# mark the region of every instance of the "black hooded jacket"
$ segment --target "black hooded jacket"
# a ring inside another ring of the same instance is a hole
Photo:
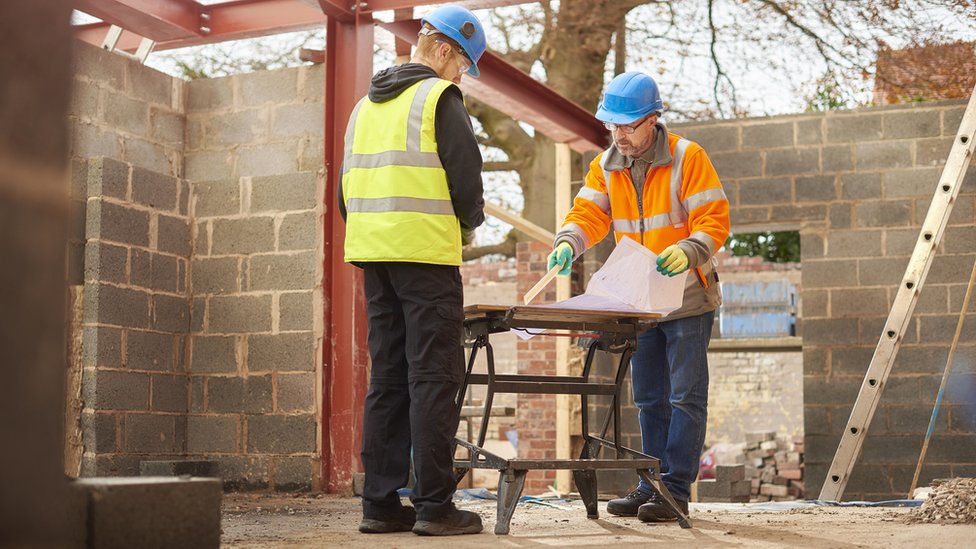
[[[445,90],[439,98],[435,113],[435,136],[438,146],[438,154],[447,176],[453,208],[463,230],[470,231],[481,225],[485,219],[484,210],[482,171],[483,162],[479,146],[460,91],[455,85]],[[384,102],[395,98],[418,81],[437,76],[434,70],[422,64],[410,63],[381,70],[372,79],[368,97],[373,102]],[[346,219],[346,213],[341,182],[338,186],[338,202],[342,218]]]

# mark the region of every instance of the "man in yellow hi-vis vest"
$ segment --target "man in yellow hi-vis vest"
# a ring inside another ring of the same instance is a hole
[[[659,118],[664,106],[656,83],[648,74],[628,72],[615,76],[606,89],[596,115],[611,133],[613,144],[591,162],[586,180],[555,239],[555,249],[549,257],[549,268],[562,264],[561,275],[569,275],[571,262],[613,230],[616,240],[630,238],[658,254],[657,272],[634,274],[643,277],[688,273],[681,307],[667,315],[653,328],[639,335],[631,366],[633,398],[638,408],[643,452],[661,459],[661,479],[683,513],[687,513],[690,487],[697,477],[707,418],[708,380],[707,352],[715,311],[722,304],[714,256],[724,244],[730,231],[729,203],[716,172],[702,146],[669,131]],[[621,516],[635,516],[646,522],[668,521],[678,518],[643,479],[628,496],[608,501],[607,512]]]
[[[372,367],[364,414],[362,459],[365,471],[361,533],[410,531],[422,535],[478,534],[483,528],[478,514],[456,509],[451,500],[456,488],[452,449],[459,418],[455,402],[463,373],[463,304],[460,272],[462,239],[484,222],[481,153],[458,84],[464,72],[478,77],[477,63],[487,46],[483,26],[472,12],[459,6],[443,6],[425,16],[414,56],[409,63],[381,70],[373,78],[369,92],[355,107],[347,127],[339,198],[340,210],[346,222],[345,260],[363,269],[369,327],[368,341]],[[412,455],[415,478],[410,507],[402,505],[397,491],[407,484]]]

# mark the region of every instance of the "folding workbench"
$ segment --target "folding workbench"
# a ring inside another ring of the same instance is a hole
[[[571,470],[589,519],[599,518],[596,470],[633,470],[653,488],[677,517],[682,528],[691,528],[691,523],[679,509],[665,486],[660,481],[660,459],[620,445],[621,388],[639,333],[653,326],[660,314],[580,310],[533,306],[472,305],[465,308],[465,347],[469,348],[464,379],[458,397],[459,410],[470,385],[487,386],[480,430],[476,441],[456,439],[457,445],[467,450],[468,456],[454,459],[459,480],[471,469],[495,469],[499,471],[496,534],[508,534],[511,519],[523,489],[528,470]],[[583,449],[578,459],[535,460],[531,459],[505,459],[483,449],[494,395],[499,393],[521,393],[577,395],[581,397]],[[543,335],[552,330],[562,330],[585,335],[588,349],[581,375],[529,375],[496,373],[490,335],[510,330],[522,330]],[[590,376],[596,351],[621,354],[612,383],[591,381]],[[590,433],[588,399],[597,396],[611,397],[611,406],[599,434]],[[473,372],[477,356],[483,348],[486,355],[487,373]],[[613,426],[612,438],[606,438],[611,422]],[[605,450],[613,456],[604,457]]]

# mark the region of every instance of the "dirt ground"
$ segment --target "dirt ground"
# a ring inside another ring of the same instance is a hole
[[[509,536],[493,535],[497,502],[489,500],[460,501],[457,506],[480,513],[486,530],[478,535],[438,538],[420,537],[410,533],[362,535],[357,530],[360,514],[360,499],[327,495],[225,494],[223,503],[222,546],[232,548],[401,548],[412,547],[460,549],[470,547],[582,547],[606,545],[617,547],[642,547],[654,544],[679,544],[696,547],[793,547],[816,548],[893,547],[970,547],[976,532],[975,525],[906,524],[909,508],[822,507],[769,511],[761,504],[691,504],[690,514],[695,528],[684,530],[674,523],[645,524],[634,518],[613,517],[605,512],[605,502],[600,503],[601,519],[588,520],[581,501],[557,501],[545,504],[521,502],[515,511]]]

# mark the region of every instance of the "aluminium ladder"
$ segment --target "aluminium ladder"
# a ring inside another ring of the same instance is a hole
[[[872,419],[933,259],[935,251],[943,236],[953,206],[972,156],[976,137],[976,88],[974,88],[945,165],[914,250],[871,361],[821,491],[819,499],[838,501],[843,494]]]

